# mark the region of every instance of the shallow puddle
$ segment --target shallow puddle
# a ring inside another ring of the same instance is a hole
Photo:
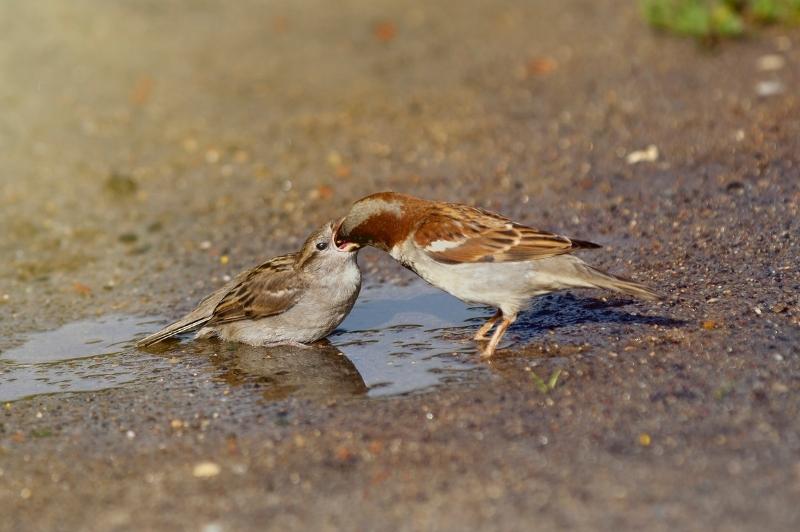
[[[133,350],[133,337],[157,327],[158,319],[129,316],[107,316],[93,320],[84,320],[68,324],[58,329],[30,334],[22,345],[0,352],[0,401],[11,401],[30,396],[63,392],[95,391],[115,387],[148,376],[159,367],[165,366],[162,359]]]
[[[465,377],[465,371],[483,368],[478,362],[475,343],[471,339],[475,323],[482,322],[487,313],[484,309],[469,308],[459,300],[427,285],[418,282],[406,287],[383,285],[364,289],[353,311],[329,340],[353,362],[369,389],[370,396],[390,395],[411,392]]]
[[[56,330],[31,334],[22,345],[0,352],[0,401],[10,401],[41,394],[103,390],[150,378],[157,374],[168,384],[177,381],[182,370],[174,365],[175,357],[192,357],[192,366],[210,371],[214,379],[235,387],[249,387],[271,401],[291,396],[323,399],[357,395],[381,396],[407,393],[466,378],[469,371],[481,371],[483,366],[477,363],[476,346],[470,339],[473,326],[488,313],[482,309],[472,309],[448,295],[421,283],[404,287],[384,285],[365,288],[351,314],[327,342],[306,348],[284,346],[264,348],[214,341],[191,341],[163,343],[146,353],[133,347],[135,340],[157,329],[164,323],[162,319],[130,316],[111,316],[68,324]],[[163,373],[170,369],[171,378]]]

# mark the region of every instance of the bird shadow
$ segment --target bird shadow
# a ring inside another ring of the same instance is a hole
[[[595,298],[577,297],[569,293],[542,296],[530,310],[521,314],[509,330],[522,340],[533,339],[545,331],[561,329],[577,325],[595,323],[622,325],[650,325],[668,327],[680,327],[686,325],[688,321],[667,316],[624,310],[620,308],[629,306],[634,300],[622,298],[606,300]]]

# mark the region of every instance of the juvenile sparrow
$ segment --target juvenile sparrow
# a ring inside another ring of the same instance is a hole
[[[196,309],[174,323],[138,342],[138,347],[147,346],[181,333],[200,328],[195,338],[218,337],[223,340],[236,341],[252,345],[297,344],[311,343],[328,335],[340,324],[352,308],[360,290],[361,274],[356,261],[358,244],[336,245],[333,239],[335,228],[334,223],[328,223],[310,235],[299,252],[276,257],[252,269],[241,273],[228,283],[201,301]]]
[[[506,330],[515,320],[519,311],[535,296],[569,288],[602,288],[650,300],[660,298],[655,292],[642,284],[595,269],[570,253],[579,249],[600,248],[597,244],[573,239],[524,226],[492,212],[460,204],[431,201],[393,192],[381,192],[358,200],[341,223],[334,238],[338,245],[356,244],[369,245],[383,250],[431,284],[466,302],[492,306],[499,310],[476,332],[475,340],[484,340],[496,322],[501,321],[482,353],[483,358],[491,357]]]

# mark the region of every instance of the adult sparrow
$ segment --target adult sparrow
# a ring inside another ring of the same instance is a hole
[[[491,357],[506,330],[515,320],[519,311],[535,296],[569,288],[602,288],[650,300],[660,298],[653,290],[639,283],[598,270],[572,254],[576,250],[602,247],[594,243],[573,239],[521,225],[495,213],[461,204],[432,201],[393,192],[381,192],[358,200],[341,223],[334,238],[338,245],[356,244],[369,245],[383,250],[431,284],[466,302],[491,306],[499,310],[476,332],[475,340],[484,340],[496,322],[500,322],[482,353],[483,358]]]
[[[212,337],[254,345],[295,344],[311,343],[328,335],[340,324],[352,308],[360,290],[361,274],[356,261],[358,244],[336,245],[333,239],[335,224],[328,223],[310,235],[299,252],[276,257],[254,268],[241,273],[228,283],[201,301],[196,309],[174,323],[138,342],[137,346],[147,346],[181,333],[199,328],[196,338]]]

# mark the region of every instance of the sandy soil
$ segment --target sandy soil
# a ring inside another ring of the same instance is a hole
[[[552,296],[534,306],[509,332],[514,344],[476,376],[419,393],[380,398],[351,393],[327,396],[269,392],[268,386],[222,378],[188,345],[168,354],[147,379],[102,392],[42,396],[6,404],[0,412],[0,530],[529,530],[533,529],[798,530],[800,523],[800,341],[798,209],[800,198],[800,33],[777,28],[711,49],[650,32],[631,1],[464,1],[447,3],[373,0],[278,2],[100,1],[7,1],[0,6],[0,255],[0,351],[21,344],[27,334],[85,318],[117,313],[176,317],[229,275],[266,257],[296,248],[311,228],[346,211],[352,201],[372,191],[390,189],[491,207],[528,224],[603,243],[593,262],[655,285],[669,297],[659,305],[599,299],[599,293]],[[405,273],[376,253],[365,253],[360,261],[372,283],[408,280]],[[630,154],[656,145],[658,159],[629,164]],[[557,386],[545,394],[532,374],[545,380],[560,368]],[[778,69],[763,70],[768,53],[785,59]],[[765,81],[778,93],[763,97]]]

